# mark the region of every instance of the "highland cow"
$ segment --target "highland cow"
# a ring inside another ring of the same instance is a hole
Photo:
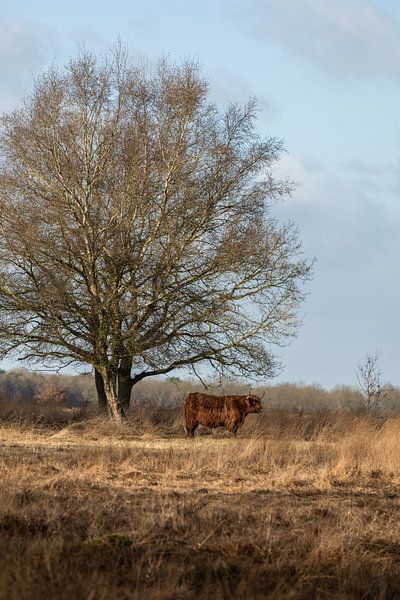
[[[199,424],[208,428],[223,427],[236,435],[238,429],[244,422],[248,413],[259,413],[262,411],[261,398],[255,395],[249,395],[245,396],[239,395],[215,396],[201,393],[191,393],[187,397],[184,403],[185,425],[185,429],[188,436],[193,437],[196,429]]]

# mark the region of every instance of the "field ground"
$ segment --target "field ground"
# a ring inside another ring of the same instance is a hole
[[[166,426],[131,424],[118,428],[98,418],[59,426],[9,422],[0,423],[0,598],[4,600],[45,599],[110,600],[119,599],[176,600],[191,598],[209,599],[348,598],[377,599],[400,598],[400,418],[380,420],[364,417],[335,416],[315,418],[266,415],[261,419],[250,417],[237,440],[221,434],[201,435],[192,441],[182,437],[179,421]]]

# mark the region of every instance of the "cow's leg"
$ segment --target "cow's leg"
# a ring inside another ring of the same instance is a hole
[[[233,428],[233,432],[236,438],[236,436],[237,432],[239,428],[243,425],[244,421],[244,418],[241,418],[236,421],[235,422]]]
[[[234,421],[226,425],[226,428],[229,432],[234,434],[235,438],[236,438],[237,431],[240,423],[236,421]]]
[[[186,425],[185,429],[186,429],[187,436],[192,438],[194,437],[194,433],[198,425],[198,422],[194,421],[195,422],[191,421],[189,424],[187,421]]]

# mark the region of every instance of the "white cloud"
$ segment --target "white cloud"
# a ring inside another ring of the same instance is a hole
[[[8,110],[20,103],[26,91],[32,88],[34,78],[55,56],[58,43],[53,32],[44,25],[6,16],[0,12],[0,79],[2,83],[0,95],[0,112]]]
[[[279,111],[274,101],[265,95],[259,93],[255,94],[250,82],[244,78],[239,76],[228,70],[221,67],[211,72],[210,83],[210,89],[211,95],[218,105],[225,105],[236,102],[244,103],[248,101],[250,97],[255,96],[257,101],[257,108],[261,113],[277,114]]]
[[[304,324],[292,345],[283,351],[283,360],[287,367],[282,379],[314,381],[316,377],[326,385],[332,386],[339,382],[354,383],[354,372],[357,362],[368,351],[379,350],[385,358],[386,376],[394,383],[398,382],[397,354],[399,330],[397,315],[399,286],[397,274],[400,249],[400,205],[393,203],[396,174],[392,169],[384,176],[388,181],[381,183],[382,173],[370,173],[372,181],[382,185],[378,192],[357,175],[350,176],[345,166],[333,172],[299,157],[288,155],[281,163],[278,174],[291,176],[299,184],[293,198],[275,207],[274,212],[280,221],[290,219],[299,225],[301,239],[307,256],[315,255],[317,259],[313,281],[306,287],[310,294],[300,312],[305,315]]]
[[[345,169],[337,169],[334,174],[317,163],[311,163],[303,158],[287,155],[279,164],[276,174],[280,176],[288,176],[296,182],[297,186],[293,198],[276,208],[283,218],[290,218],[300,226],[308,251],[316,255],[326,270],[354,271],[359,273],[361,268],[368,273],[377,268],[383,273],[388,266],[387,277],[391,275],[393,256],[398,256],[399,240],[400,208],[397,202],[392,202],[396,192],[395,181],[397,172],[391,171],[384,179],[380,173],[375,174],[371,173],[368,180],[355,174],[349,176]]]
[[[304,55],[314,61],[323,71],[338,75],[350,74],[367,75],[388,74],[397,78],[400,74],[400,24],[394,17],[366,0],[238,0],[236,13],[244,27],[253,35],[267,42],[274,40],[292,53]]]
[[[46,40],[48,32],[44,32],[40,27],[27,24],[22,21],[1,16],[0,19],[0,74],[11,74],[17,71],[29,71],[44,63],[46,57]]]

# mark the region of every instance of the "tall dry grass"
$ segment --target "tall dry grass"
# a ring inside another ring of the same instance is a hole
[[[265,417],[249,416],[237,440],[224,433],[202,431],[193,441],[184,438],[180,414],[175,411],[165,414],[144,411],[120,428],[96,415],[53,428],[43,423],[7,421],[0,428],[0,598],[9,600],[41,598],[117,599],[258,598],[397,598],[400,587],[400,535],[398,524],[400,469],[400,419],[342,415],[295,415],[275,413]]]

